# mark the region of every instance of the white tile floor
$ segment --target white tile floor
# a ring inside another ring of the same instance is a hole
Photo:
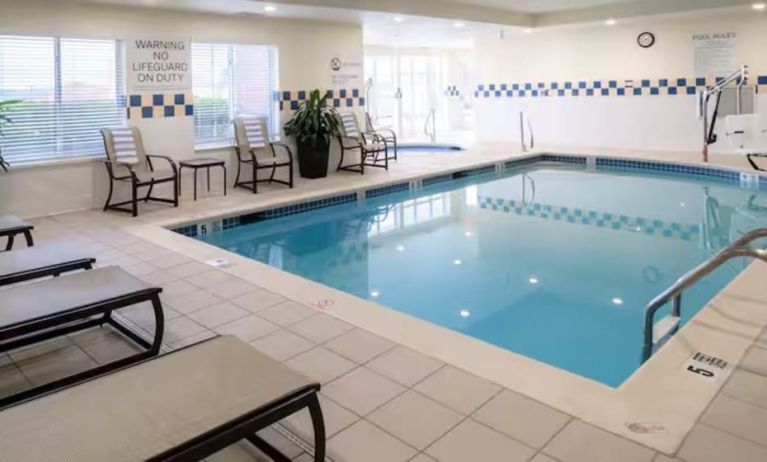
[[[767,456],[767,332],[752,348],[676,454],[664,455],[604,431],[495,384],[357,328],[260,287],[150,243],[118,229],[126,219],[96,212],[83,212],[35,220],[37,242],[64,241],[90,249],[101,265],[119,264],[137,277],[164,288],[163,298],[167,319],[164,343],[171,350],[220,334],[237,335],[264,353],[323,383],[321,400],[327,426],[329,458],[336,462],[467,462],[471,461],[648,462],[764,462]],[[94,329],[0,356],[0,393],[6,394],[129,354],[135,348],[126,339],[106,329]],[[267,459],[243,443],[209,458],[213,461],[258,461]],[[303,449],[272,428],[262,434],[297,461],[312,460]],[[283,426],[305,441],[312,441],[308,415],[300,414],[285,420]],[[147,305],[123,310],[124,315],[141,327],[150,328],[153,321]]]

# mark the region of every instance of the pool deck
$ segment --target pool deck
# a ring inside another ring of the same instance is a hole
[[[199,221],[357,189],[400,182],[443,172],[506,160],[523,154],[501,144],[481,146],[461,153],[421,155],[400,159],[388,172],[372,169],[364,177],[350,173],[334,174],[322,180],[300,180],[294,190],[267,186],[256,196],[241,190],[192,202],[187,197],[177,209],[154,205],[144,206],[138,220],[121,214],[86,211],[34,219],[38,242],[69,242],[91,249],[101,266],[119,265],[144,280],[162,286],[167,319],[165,346],[171,350],[221,333],[238,335],[265,353],[323,383],[322,402],[328,431],[330,459],[337,462],[446,462],[487,461],[582,462],[647,461],[767,461],[767,297],[760,289],[767,274],[767,265],[753,264],[729,285],[642,369],[617,390],[554,368],[179,235],[162,228],[173,224]],[[96,329],[0,356],[0,393],[5,394],[128,354],[133,346],[112,331]],[[300,462],[309,461],[309,419],[303,414],[265,432],[265,437],[276,442]],[[706,381],[685,372],[682,365],[696,350],[727,359],[730,365],[716,380]],[[538,151],[696,162],[696,154],[549,148]],[[230,448],[209,460],[267,460],[243,445]],[[126,317],[139,329],[152,322],[147,306],[123,310]],[[747,169],[744,158],[714,155],[714,163]],[[225,257],[232,266],[217,269],[204,262]]]

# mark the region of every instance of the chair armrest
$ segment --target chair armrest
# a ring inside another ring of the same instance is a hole
[[[114,179],[120,180],[125,179],[130,177],[136,180],[137,178],[132,164],[130,163],[118,161],[112,161],[107,159],[103,160],[109,172],[110,176]],[[127,169],[130,175],[128,176],[115,176],[114,172],[113,167],[123,167]]]
[[[338,138],[341,145],[345,148],[360,148],[364,145],[363,144],[359,138],[347,136],[339,136]],[[352,146],[348,146],[344,145],[343,140],[350,140],[355,144]]]
[[[286,151],[291,161],[293,160],[293,156],[292,151],[288,145],[284,143],[277,142],[273,142],[271,143],[270,143],[272,147],[276,146],[280,147]]]
[[[369,131],[366,133],[376,134],[383,137],[385,133],[389,134],[385,136],[390,136],[392,139],[396,141],[397,137],[396,138],[396,134],[393,130],[387,129],[379,129],[375,130]]]
[[[162,159],[166,161],[177,175],[178,170],[175,161],[171,158],[167,156],[159,155],[149,155],[149,154],[146,156],[149,162],[149,165],[152,170],[154,170],[151,160],[152,159],[156,158],[157,159]]]

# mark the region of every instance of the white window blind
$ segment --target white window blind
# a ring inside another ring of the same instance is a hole
[[[5,136],[0,142],[4,158],[11,164],[21,164],[72,158],[104,155],[99,128],[124,124],[125,116],[122,47],[120,41],[38,37],[0,36],[0,100],[22,100],[19,104],[13,106],[7,115],[13,122],[5,128]]]
[[[234,141],[233,118],[240,116],[266,117],[269,130],[273,136],[278,133],[277,102],[274,97],[277,91],[277,49],[271,46],[193,43],[192,48],[193,74],[193,86],[195,110],[195,138],[197,146],[214,145],[232,145]]]

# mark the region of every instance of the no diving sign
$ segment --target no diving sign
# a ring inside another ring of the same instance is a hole
[[[714,382],[723,376],[729,366],[729,362],[721,358],[699,352],[695,352],[684,364],[683,369],[686,374],[692,374],[705,380]]]

